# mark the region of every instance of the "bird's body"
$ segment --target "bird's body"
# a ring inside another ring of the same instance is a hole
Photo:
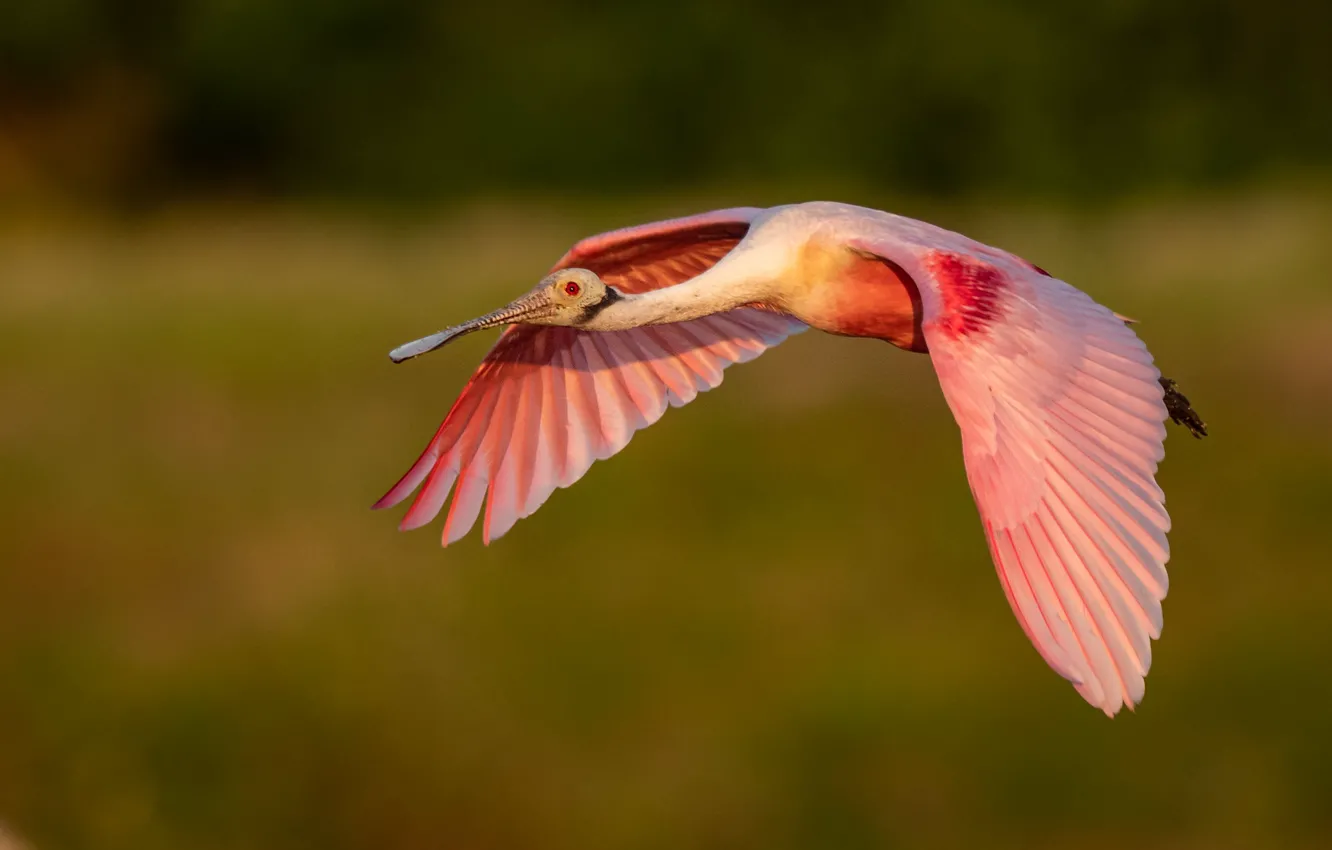
[[[908,351],[929,352],[961,432],[966,471],[1003,588],[1024,630],[1048,663],[1109,715],[1140,700],[1167,585],[1169,519],[1154,474],[1164,451],[1165,388],[1145,346],[1115,313],[1013,254],[917,220],[850,205],[818,202],[763,209],[731,209],[602,234],[574,245],[537,288],[500,311],[394,350],[395,361],[417,356],[471,330],[510,323],[416,464],[376,507],[397,503],[421,487],[401,526],[415,528],[436,516],[457,484],[443,534],[446,545],[466,534],[485,507],[482,536],[489,542],[540,506],[555,488],[570,485],[596,460],[620,451],[635,431],[721,382],[721,370],[809,327],[840,335],[883,339]]]

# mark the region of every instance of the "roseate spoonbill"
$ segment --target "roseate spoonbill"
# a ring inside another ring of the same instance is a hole
[[[1201,437],[1203,426],[1124,319],[1044,270],[1010,253],[921,221],[847,204],[814,202],[766,209],[736,208],[614,231],[578,242],[532,291],[492,313],[397,348],[389,355],[395,363],[429,352],[466,333],[507,324],[418,461],[374,507],[394,506],[424,483],[399,527],[418,528],[436,516],[457,484],[442,534],[445,546],[467,534],[486,505],[481,534],[487,543],[536,510],[554,490],[577,482],[593,462],[621,451],[635,431],[720,383],[725,365],[745,361],[809,326],[837,335],[879,338],[911,352],[929,352],[946,400],[960,428],[965,468],[1000,582],[1019,623],[1046,662],[1108,716],[1141,700],[1166,593],[1169,519],[1154,476],[1163,451],[1167,414]]]

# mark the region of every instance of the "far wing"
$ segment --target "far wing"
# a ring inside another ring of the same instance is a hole
[[[668,405],[679,406],[720,383],[725,366],[749,360],[806,326],[790,317],[770,311],[747,307],[687,322],[606,333],[516,325],[508,327],[472,377],[423,454],[401,480],[374,506],[379,509],[398,503],[422,486],[399,527],[413,529],[431,521],[454,492],[443,534],[444,545],[462,538],[478,519],[484,497],[483,540],[487,543],[536,510],[557,487],[566,487],[581,478],[594,461],[620,452],[636,430],[656,422]],[[633,293],[680,283],[711,267],[742,239],[756,210],[742,208],[616,231],[579,242],[553,268],[589,268],[621,291]]]
[[[924,335],[947,401],[960,427],[967,474],[1005,594],[1025,632],[1048,663],[1074,684],[1081,695],[1110,715],[1141,700],[1151,659],[1151,639],[1159,638],[1167,579],[1169,517],[1154,476],[1163,454],[1166,411],[1158,372],[1145,346],[1124,322],[1082,292],[1000,251],[922,249],[910,252],[922,301]],[[880,244],[883,256],[902,252]]]

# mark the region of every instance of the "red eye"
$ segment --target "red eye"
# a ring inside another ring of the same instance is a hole
[[[580,285],[574,281],[567,281],[564,287],[564,290],[567,295],[571,297],[575,297],[580,294],[581,289]]]

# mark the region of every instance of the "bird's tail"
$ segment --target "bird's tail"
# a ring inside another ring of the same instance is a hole
[[[1165,392],[1164,401],[1171,420],[1175,423],[1184,427],[1196,438],[1200,439],[1208,434],[1206,424],[1198,414],[1194,411],[1188,398],[1179,392],[1176,381],[1163,377],[1159,380]]]

